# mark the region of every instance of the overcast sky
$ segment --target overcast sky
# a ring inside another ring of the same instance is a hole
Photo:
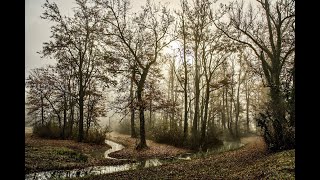
[[[29,71],[32,69],[44,66],[46,64],[54,64],[55,60],[45,59],[41,59],[39,54],[37,52],[42,50],[43,43],[49,41],[51,33],[50,32],[50,26],[51,24],[47,21],[39,18],[43,11],[42,5],[44,4],[45,0],[26,0],[25,3],[25,77],[29,76]],[[74,0],[52,0],[49,2],[56,2],[59,8],[63,14],[67,15],[72,13],[72,8],[75,4]],[[131,0],[132,10],[138,10],[141,6],[145,4],[146,0]],[[181,0],[161,0],[162,4],[163,3],[169,3],[169,7],[174,7],[179,6]],[[156,0],[158,3],[160,0]]]
[[[48,42],[50,39],[50,28],[51,24],[47,21],[40,18],[44,10],[42,6],[46,0],[26,0],[25,3],[25,78],[27,78],[31,69],[42,67],[47,64],[54,64],[56,60],[50,59],[41,59],[40,54],[36,53],[42,50],[42,46],[44,42]],[[72,9],[75,5],[75,0],[49,0],[49,2],[55,2],[58,6],[63,15],[72,15]],[[146,0],[131,0],[132,11],[136,11],[140,9],[141,6],[145,4]],[[168,6],[169,8],[178,7],[180,3],[180,0],[154,0],[157,2],[161,1],[161,3],[169,3]],[[104,125],[108,122],[108,118],[101,118],[101,124]]]

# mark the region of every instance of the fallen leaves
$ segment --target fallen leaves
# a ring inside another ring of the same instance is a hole
[[[51,170],[81,168],[96,165],[117,165],[126,163],[131,162],[135,162],[130,160],[122,161],[124,160],[120,160],[104,159],[104,153],[105,151],[110,148],[108,145],[96,145],[84,143],[79,143],[75,141],[71,140],[55,140],[45,139],[34,137],[30,134],[26,134],[25,143],[25,173],[37,172],[42,171]]]
[[[162,165],[162,166],[140,169],[133,171],[120,172],[96,176],[85,177],[84,179],[153,179],[294,179],[295,175],[293,171],[295,167],[294,160],[294,150],[286,151],[273,154],[268,154],[266,150],[266,146],[261,137],[250,137],[248,138],[243,138],[242,142],[247,144],[247,145],[239,149],[222,153],[210,155],[206,157],[199,157],[190,161],[185,161]]]
[[[137,152],[135,148],[138,142],[138,139],[132,138],[129,136],[113,132],[108,134],[107,138],[118,143],[123,144],[126,148],[120,151],[110,153],[110,157],[112,157],[122,159],[140,159],[161,158],[166,158],[189,152],[190,152],[190,150],[181,148],[174,147],[169,145],[156,143],[150,140],[147,140],[148,149],[144,149]]]

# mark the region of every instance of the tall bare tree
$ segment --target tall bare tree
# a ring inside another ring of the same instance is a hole
[[[102,1],[97,1],[100,6],[106,10],[105,19],[106,27],[110,27],[109,31],[105,34],[115,38],[115,44],[125,48],[136,64],[136,75],[134,81],[137,87],[136,94],[139,108],[140,126],[140,142],[137,147],[137,149],[141,149],[147,147],[145,135],[145,121],[144,112],[146,108],[143,98],[143,92],[146,80],[150,69],[159,59],[160,52],[171,42],[169,35],[170,29],[173,19],[168,10],[163,6],[158,6],[148,1],[140,13],[132,18],[127,17],[129,2],[125,0],[121,1],[108,1],[100,0]],[[111,16],[112,20],[107,19]]]
[[[272,113],[272,120],[268,120],[272,127],[267,128],[270,130],[273,129],[271,136],[266,138],[270,148],[276,150],[290,148],[291,144],[287,140],[292,139],[292,133],[286,134],[286,121],[285,102],[283,96],[282,77],[285,72],[284,67],[288,66],[292,67],[292,63],[295,49],[295,34],[294,30],[295,22],[295,2],[290,0],[279,0],[275,1],[263,0],[257,0],[257,4],[261,9],[255,10],[250,4],[246,10],[243,2],[233,2],[228,8],[229,21],[226,23],[216,22],[216,26],[227,36],[231,39],[247,46],[251,49],[259,60],[263,70],[264,76],[270,89],[270,95],[271,99],[270,106]]]
[[[77,80],[78,92],[76,96],[76,99],[79,106],[78,140],[81,142],[84,137],[84,101],[88,86],[94,77],[98,78],[108,83],[110,82],[108,78],[101,76],[99,68],[101,66],[108,63],[109,61],[104,59],[104,53],[100,43],[99,34],[103,30],[101,24],[101,17],[98,6],[93,3],[93,1],[87,0],[76,0],[76,7],[74,10],[74,15],[69,17],[62,15],[56,3],[51,3],[47,0],[44,5],[44,12],[42,18],[54,23],[52,27],[52,39],[48,42],[44,43],[43,49],[40,53],[45,57],[51,56],[59,61],[67,61],[73,69],[74,75]]]

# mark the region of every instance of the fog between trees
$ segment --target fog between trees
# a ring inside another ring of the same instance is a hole
[[[163,5],[149,1],[136,13],[131,13],[129,0],[114,1],[100,0],[76,0],[76,7],[72,16],[61,14],[57,5],[53,2],[46,1],[43,6],[42,18],[52,23],[50,41],[44,42],[43,49],[39,51],[44,61],[49,58],[56,59],[56,65],[33,69],[27,79],[27,108],[32,124],[37,127],[45,126],[58,132],[58,138],[75,138],[80,142],[90,135],[90,130],[99,130],[98,118],[106,114],[107,110],[111,110],[119,115],[120,131],[130,133],[132,137],[140,138],[136,149],[147,148],[146,138],[154,139],[160,142],[196,149],[206,149],[220,143],[224,139],[238,139],[242,136],[252,133],[259,133],[263,135],[270,150],[276,151],[295,147],[295,64],[295,2],[287,0],[258,0],[254,3],[238,1],[223,4],[218,1],[181,0],[179,8],[171,9]],[[105,91],[114,89],[114,101],[106,104]]]

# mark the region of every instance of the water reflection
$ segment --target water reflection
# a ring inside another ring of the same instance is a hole
[[[213,153],[217,153],[230,150],[237,149],[245,144],[238,142],[229,142],[225,141],[223,145],[214,149],[209,150],[205,153],[197,153],[193,154],[189,153],[182,154],[176,157],[171,158],[166,160],[154,159],[141,160],[135,163],[130,163],[121,165],[101,166],[97,166],[89,167],[81,169],[65,170],[58,170],[41,172],[28,174],[25,177],[25,179],[30,180],[35,180],[58,179],[67,178],[82,177],[88,175],[96,175],[105,174],[123,171],[132,170],[150,167],[155,166],[159,166],[166,163],[170,163],[173,160],[189,160],[200,155],[202,156]],[[105,152],[105,158],[116,159],[109,156],[110,153],[123,149],[124,147],[123,145],[116,143],[112,141],[106,140],[106,143],[113,147]]]
[[[111,159],[115,159],[117,158],[113,158],[109,156],[110,153],[118,151],[123,149],[125,147],[122,145],[109,140],[105,140],[105,143],[111,146],[111,149],[109,149],[105,152],[104,156],[105,154],[105,158]]]
[[[132,170],[149,167],[162,165],[162,162],[158,159],[149,159],[147,160],[143,160],[136,163],[131,163],[122,165],[102,166],[97,166],[80,169],[68,170],[60,170],[41,172],[29,174],[26,175],[25,179],[31,180],[32,179],[42,180],[51,179],[71,178],[78,177],[82,177],[86,175],[95,175],[106,174],[110,173],[123,171]]]

